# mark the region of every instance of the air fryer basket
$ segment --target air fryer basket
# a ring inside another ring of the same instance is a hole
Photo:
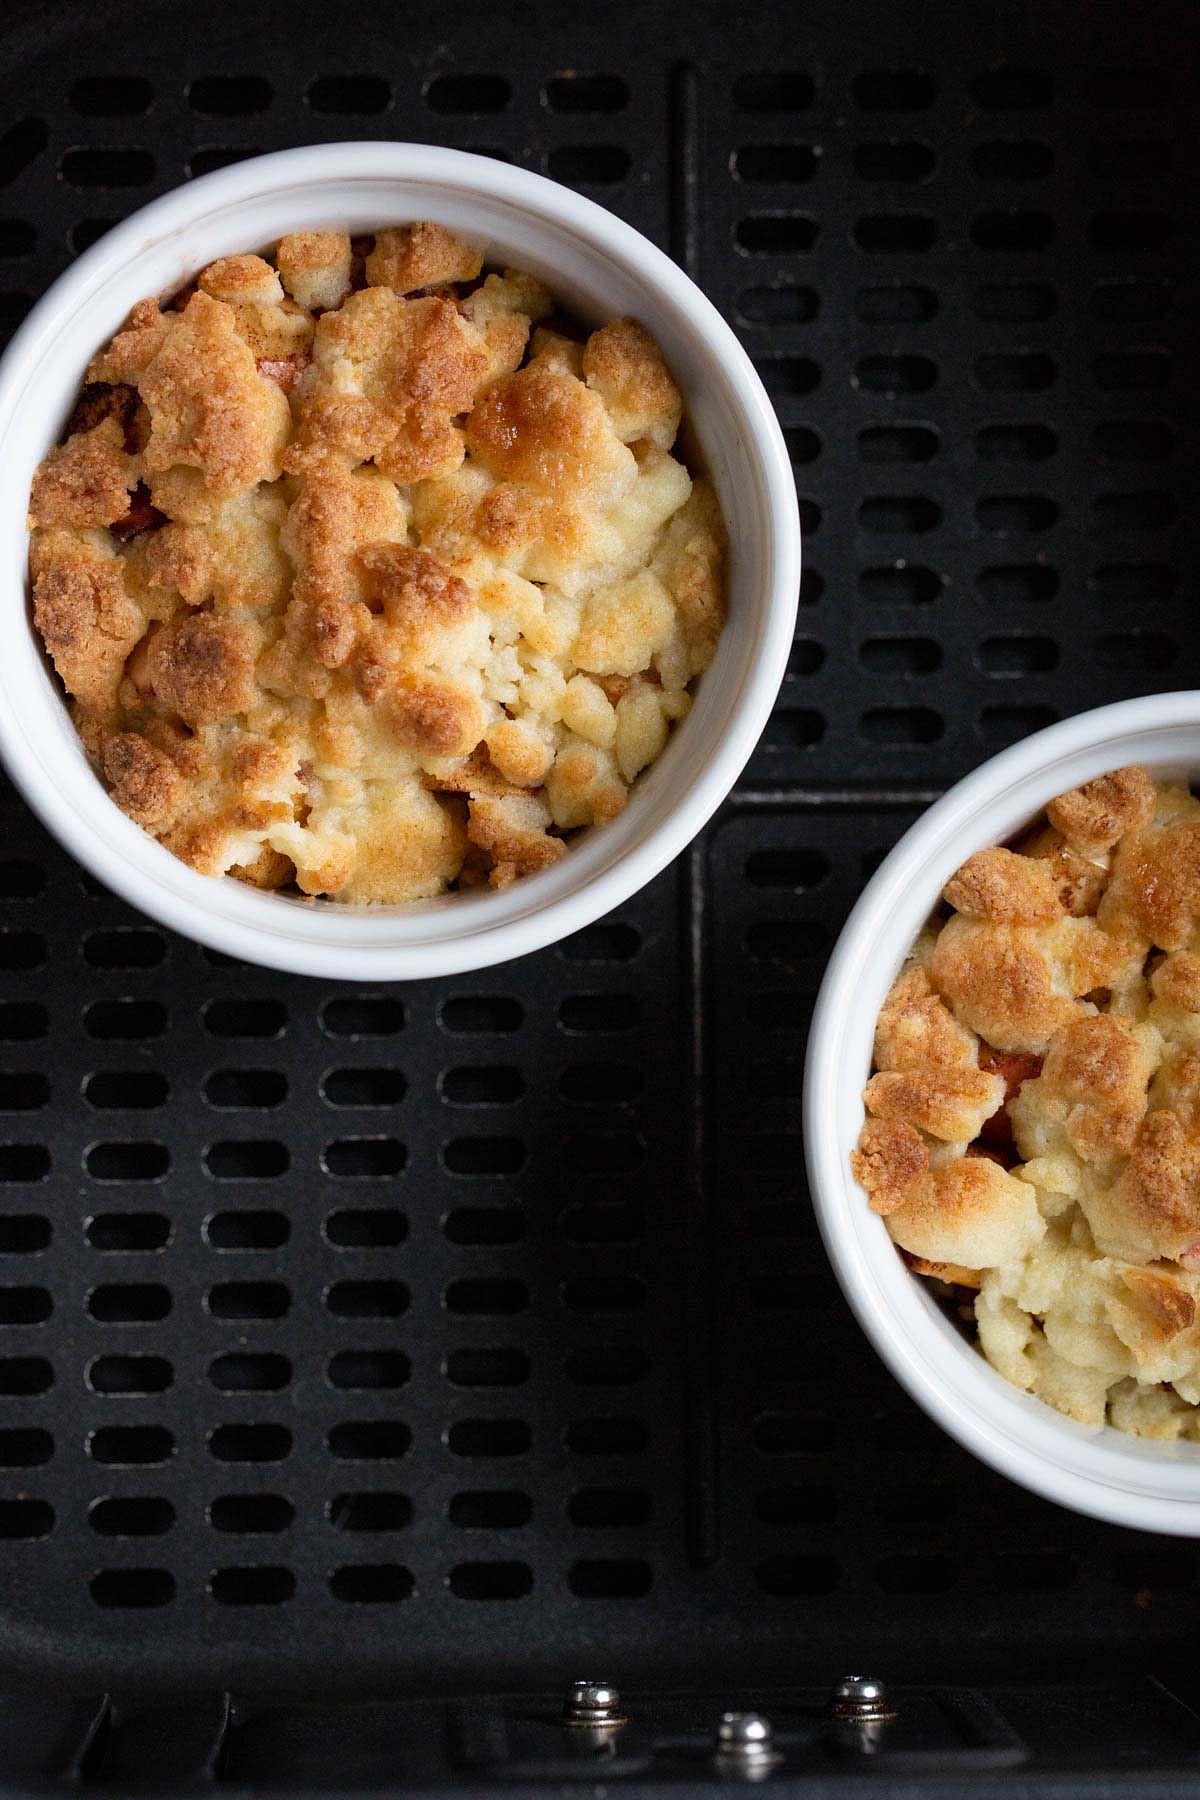
[[[871,1354],[834,1287],[803,1190],[799,1074],[809,1010],[827,951],[866,874],[927,800],[997,747],[1083,705],[1200,683],[1195,510],[1183,474],[1196,465],[1196,11],[1190,0],[1020,0],[588,7],[211,0],[187,12],[155,0],[20,2],[0,22],[0,323],[7,331],[75,252],[155,192],[254,151],[340,138],[428,139],[507,158],[579,187],[667,246],[743,332],[786,426],[807,542],[799,630],[781,702],[735,797],[693,850],[619,913],[556,949],[482,976],[384,991],[332,987],[241,967],[155,928],[86,879],[4,787],[0,892],[0,1688],[0,1792],[98,1779],[146,1794],[165,1786],[408,1788],[596,1777],[545,1703],[455,1698],[551,1694],[579,1674],[622,1682],[632,1722],[605,1779],[713,1787],[705,1748],[718,1706],[773,1708],[790,1753],[778,1782],[854,1788],[862,1776],[1073,1792],[1120,1764],[1164,1794],[1195,1768],[1196,1549],[1067,1515],[976,1465],[913,1407]],[[818,1707],[828,1683],[867,1661],[902,1699],[875,1749],[828,1749]]]

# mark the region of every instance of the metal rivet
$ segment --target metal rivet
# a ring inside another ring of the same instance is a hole
[[[780,1760],[773,1743],[773,1729],[769,1720],[759,1713],[727,1711],[719,1716],[715,1737],[714,1761],[725,1771],[753,1779],[766,1775]]]
[[[589,1727],[614,1726],[624,1723],[619,1691],[610,1684],[578,1679],[569,1686],[563,1703],[563,1722],[568,1725]]]
[[[875,1677],[855,1674],[843,1677],[834,1687],[828,1708],[835,1718],[859,1721],[887,1721],[897,1716],[882,1681]]]

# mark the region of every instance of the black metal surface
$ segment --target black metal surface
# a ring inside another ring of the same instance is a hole
[[[780,7],[648,6],[602,18],[543,4],[425,13],[366,0],[351,11],[212,1],[198,18],[146,1],[10,9],[0,29],[0,322],[7,324],[103,225],[198,170],[255,150],[344,137],[421,138],[499,153],[577,184],[669,247],[744,332],[788,427],[807,532],[805,585],[792,675],[738,795],[697,848],[619,914],[566,946],[480,977],[373,994],[245,970],[162,933],[86,882],[8,792],[0,873],[0,1178],[0,1680],[62,1691],[445,1694],[552,1685],[583,1670],[644,1685],[826,1679],[864,1657],[898,1680],[1108,1678],[1185,1664],[1195,1635],[1194,1547],[1110,1529],[1042,1504],[972,1462],[917,1413],[878,1365],[835,1293],[801,1188],[798,1082],[808,1010],[829,945],[869,866],[931,795],[1002,742],[1087,704],[1200,681],[1194,607],[1197,543],[1184,477],[1195,469],[1195,10],[1187,0],[1082,5]]]

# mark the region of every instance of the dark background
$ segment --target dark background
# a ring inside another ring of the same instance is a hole
[[[340,138],[424,139],[498,155],[579,187],[670,249],[741,332],[777,402],[794,461],[807,553],[795,650],[777,710],[735,797],[695,848],[617,915],[552,951],[482,975],[383,991],[336,987],[240,967],[150,925],[86,879],[5,788],[0,851],[0,1670],[11,1683],[422,1694],[558,1683],[583,1669],[645,1685],[826,1679],[864,1658],[898,1680],[1117,1680],[1184,1665],[1195,1641],[1196,1550],[1069,1516],[976,1465],[905,1399],[855,1328],[829,1274],[802,1186],[799,1078],[809,1008],[829,946],[866,873],[930,797],[1007,741],[1093,703],[1195,683],[1195,6],[1181,4],[666,6],[295,7],[245,0],[190,10],[125,2],[9,8],[0,28],[0,320],[9,329],[75,252],[156,192],[254,151]]]

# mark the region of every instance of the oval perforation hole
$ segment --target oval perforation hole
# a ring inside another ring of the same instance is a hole
[[[567,1428],[566,1447],[572,1454],[589,1457],[623,1457],[642,1454],[646,1449],[650,1437],[643,1420],[632,1417],[610,1416],[588,1418],[572,1421]]]
[[[1054,169],[1054,152],[1048,144],[1030,140],[995,140],[978,145],[971,151],[970,164],[973,173],[983,181],[1023,181],[1044,178]]]
[[[893,677],[912,677],[935,671],[941,664],[941,647],[935,640],[919,637],[868,638],[860,646],[859,659],[864,668],[873,673]]]
[[[520,1098],[525,1090],[525,1079],[517,1068],[502,1066],[473,1066],[446,1070],[439,1081],[443,1098],[451,1104],[463,1106],[487,1106],[511,1104]]]
[[[210,1579],[209,1590],[213,1599],[223,1605],[276,1605],[292,1600],[297,1582],[294,1573],[286,1567],[274,1565],[251,1565],[225,1568],[214,1572]]]
[[[1156,391],[1168,387],[1172,376],[1173,360],[1168,352],[1161,350],[1119,351],[1099,354],[1093,359],[1092,370],[1097,387],[1103,391]]]
[[[380,76],[371,74],[322,76],[310,83],[305,94],[306,103],[315,113],[339,116],[368,116],[381,114],[390,107],[392,97],[389,83]]]
[[[928,215],[912,213],[888,213],[862,216],[854,225],[854,241],[866,252],[887,254],[923,252],[932,248],[937,238],[937,222]]]
[[[571,1592],[579,1598],[593,1600],[615,1600],[640,1598],[649,1592],[653,1584],[651,1565],[640,1559],[630,1558],[612,1559],[580,1559],[569,1570],[568,1582]]]
[[[331,1386],[344,1391],[386,1391],[396,1389],[406,1384],[411,1374],[411,1364],[407,1355],[395,1349],[357,1349],[338,1352],[330,1358],[327,1372]]]
[[[458,1420],[450,1426],[447,1436],[448,1447],[453,1454],[466,1458],[483,1459],[515,1457],[527,1453],[532,1443],[530,1426],[524,1420],[479,1418]]]
[[[524,1598],[533,1589],[533,1573],[528,1564],[516,1561],[464,1562],[453,1569],[446,1580],[450,1590],[457,1597],[477,1602],[508,1601]]]
[[[1166,280],[1140,281],[1123,279],[1098,283],[1090,297],[1089,310],[1095,317],[1110,321],[1142,323],[1162,319],[1170,312],[1174,296],[1172,284]]]
[[[859,359],[855,367],[854,384],[865,392],[879,394],[891,399],[901,395],[925,392],[934,386],[938,377],[938,366],[928,357],[912,355],[894,356],[870,356]]]
[[[52,1227],[49,1219],[39,1214],[9,1214],[0,1217],[0,1255],[29,1255],[36,1254],[47,1247],[52,1239]]]
[[[1159,563],[1122,563],[1103,565],[1095,571],[1090,584],[1096,593],[1106,602],[1123,603],[1165,599],[1173,593],[1177,585],[1177,573],[1170,565]]]
[[[485,115],[497,113],[507,109],[512,97],[511,85],[503,76],[487,74],[463,74],[439,76],[427,84],[425,91],[426,102],[433,111],[445,114]]]
[[[203,1007],[203,1019],[206,1028],[212,1035],[223,1038],[275,1038],[281,1035],[287,1022],[287,1012],[283,1002],[271,999],[238,998],[213,1000]]]
[[[397,1564],[373,1564],[369,1565],[345,1565],[334,1570],[329,1579],[330,1591],[335,1599],[349,1604],[393,1604],[409,1598],[415,1590],[415,1578],[409,1569]]]
[[[1039,322],[1052,317],[1057,308],[1057,293],[1049,284],[1028,282],[1002,282],[982,285],[975,290],[973,304],[976,315],[986,322],[1009,323]]]
[[[819,310],[819,295],[815,288],[779,282],[768,286],[753,287],[742,290],[737,299],[737,310],[741,319],[749,324],[780,325],[806,323],[816,318]]]
[[[36,1396],[47,1392],[52,1388],[55,1378],[53,1367],[46,1358],[37,1356],[0,1357],[0,1395],[15,1397]]]
[[[288,1529],[294,1520],[295,1509],[291,1501],[281,1494],[264,1493],[242,1493],[219,1496],[210,1503],[208,1510],[209,1522],[213,1529],[228,1534],[274,1534]]]
[[[85,1233],[88,1242],[93,1248],[106,1253],[138,1253],[160,1251],[171,1239],[171,1222],[165,1215],[155,1212],[133,1213],[107,1213],[93,1216],[86,1222]]]
[[[978,523],[985,530],[999,534],[1037,533],[1051,528],[1058,519],[1058,508],[1055,502],[1043,495],[992,495],[976,501],[975,514]]]
[[[87,1306],[89,1313],[96,1321],[123,1324],[156,1322],[169,1315],[173,1302],[169,1289],[159,1283],[113,1283],[95,1288],[88,1297]]]
[[[1045,461],[1058,449],[1058,434],[1048,426],[1031,422],[1014,422],[988,426],[980,429],[976,435],[976,451],[981,460],[1000,461]]]
[[[93,1602],[105,1609],[148,1609],[168,1605],[175,1597],[176,1585],[174,1576],[167,1570],[152,1568],[122,1568],[97,1572],[88,1585]]]
[[[447,1284],[444,1295],[444,1306],[452,1313],[486,1316],[508,1316],[524,1311],[529,1305],[529,1291],[525,1282],[514,1278],[492,1277],[466,1277]]]
[[[635,926],[618,921],[604,920],[575,933],[561,942],[558,947],[558,953],[564,960],[575,963],[623,963],[633,960],[639,953],[642,947],[641,935]]]
[[[205,1098],[210,1105],[221,1110],[265,1110],[282,1104],[287,1099],[288,1083],[286,1074],[278,1070],[230,1069],[215,1070],[207,1077],[204,1087]]]
[[[1150,629],[1135,628],[1124,632],[1101,635],[1096,641],[1096,657],[1103,666],[1117,670],[1137,670],[1157,673],[1167,670],[1175,664],[1179,655],[1179,643],[1168,634]]]
[[[274,1179],[286,1172],[290,1161],[287,1145],[277,1140],[226,1140],[210,1145],[203,1154],[204,1166],[213,1179],[224,1182]]]
[[[563,1098],[579,1104],[602,1105],[625,1104],[637,1098],[643,1088],[640,1070],[621,1064],[587,1063],[573,1065],[564,1070],[560,1078],[559,1091]]]
[[[762,1594],[773,1597],[798,1597],[830,1594],[838,1587],[842,1569],[836,1558],[823,1556],[777,1555],[762,1560],[755,1570],[756,1585]]]
[[[813,248],[820,230],[817,221],[809,215],[789,212],[757,212],[744,215],[735,226],[735,244],[740,251],[752,255],[788,255],[808,252]]]
[[[336,1282],[326,1292],[326,1305],[331,1315],[348,1318],[390,1318],[402,1316],[410,1304],[409,1291],[403,1282],[396,1280],[351,1280]]]
[[[505,1245],[523,1241],[527,1231],[527,1221],[523,1211],[515,1207],[488,1206],[456,1209],[445,1218],[443,1229],[450,1242],[465,1245]]]
[[[1048,105],[1053,98],[1054,84],[1051,76],[1042,71],[1003,66],[983,72],[969,82],[970,97],[984,109],[1006,111],[1039,108]]]
[[[736,178],[747,183],[797,183],[811,180],[819,167],[819,151],[810,144],[764,144],[746,144],[734,151],[731,161],[731,171]]]
[[[810,358],[799,356],[776,355],[754,358],[754,364],[769,394],[775,397],[802,396],[811,393],[821,382],[821,366]]]
[[[288,1427],[274,1422],[239,1422],[220,1425],[211,1431],[208,1438],[209,1451],[215,1460],[228,1463],[271,1463],[285,1460],[292,1450],[292,1433]]]
[[[98,76],[81,78],[73,83],[68,95],[69,105],[83,116],[112,118],[141,116],[147,112],[155,98],[151,82],[141,77]]]
[[[144,928],[124,927],[88,932],[83,939],[84,959],[93,967],[99,969],[135,969],[156,967],[166,955],[166,941],[158,931]]]
[[[205,1299],[206,1307],[212,1318],[234,1320],[272,1320],[286,1317],[291,1305],[291,1294],[285,1283],[274,1281],[246,1281],[215,1284],[208,1289]]]
[[[83,1086],[84,1099],[96,1110],[151,1110],[165,1104],[170,1094],[168,1081],[161,1072],[149,1070],[104,1070],[89,1076]]]
[[[371,1067],[337,1069],[327,1072],[322,1081],[321,1092],[328,1103],[339,1108],[360,1108],[389,1106],[397,1104],[404,1098],[407,1083],[399,1070]]]
[[[1165,460],[1172,454],[1176,442],[1175,431],[1161,421],[1128,419],[1103,421],[1094,429],[1093,440],[1097,452],[1111,461],[1130,462],[1149,462]]]
[[[560,1221],[563,1237],[570,1243],[581,1245],[616,1244],[635,1244],[645,1237],[645,1215],[643,1206],[639,1201],[601,1199],[587,1202],[576,1202],[564,1209]]]
[[[1173,496],[1159,489],[1133,492],[1103,494],[1094,499],[1093,510],[1097,521],[1103,528],[1121,531],[1161,530],[1174,523],[1177,516],[1177,504]]]
[[[219,1355],[209,1365],[209,1380],[218,1391],[232,1393],[280,1391],[292,1380],[292,1365],[288,1357],[280,1353],[242,1350]]]
[[[87,1384],[96,1394],[135,1396],[165,1392],[174,1382],[174,1369],[165,1357],[150,1355],[107,1355],[93,1359],[86,1371]]]
[[[623,146],[611,144],[557,145],[546,154],[546,169],[551,178],[565,183],[583,185],[609,185],[621,182],[628,176],[631,166],[631,156]]]
[[[1044,564],[1034,563],[1022,565],[997,565],[980,570],[977,580],[979,591],[985,599],[1003,606],[1031,603],[1041,604],[1054,598],[1059,588],[1058,571]]]
[[[566,114],[609,114],[623,110],[629,101],[628,85],[620,76],[600,74],[591,75],[569,70],[545,82],[543,93],[544,102],[551,111]]]
[[[261,154],[261,150],[255,147],[214,145],[200,148],[189,158],[186,171],[191,178],[228,167]],[[226,963],[215,963],[215,959],[222,953],[206,950],[206,958],[217,966],[232,965],[232,959],[226,959]]]
[[[520,1001],[508,996],[465,995],[443,1000],[439,1014],[440,1023],[447,1031],[458,1034],[478,1035],[515,1032],[520,1029],[525,1016]]]
[[[943,577],[934,570],[904,560],[888,565],[875,566],[862,570],[859,575],[858,586],[863,598],[873,603],[922,606],[931,604],[940,597],[944,583]]]
[[[203,1237],[209,1245],[217,1250],[248,1251],[275,1249],[287,1242],[291,1232],[291,1223],[287,1214],[278,1211],[248,1210],[222,1212],[211,1216],[203,1224]]]
[[[136,1538],[164,1535],[173,1526],[176,1516],[175,1506],[167,1498],[150,1496],[112,1496],[94,1501],[90,1506],[88,1516],[91,1529],[103,1537]]]
[[[569,1380],[583,1386],[593,1387],[630,1385],[643,1379],[649,1367],[648,1353],[638,1344],[603,1344],[577,1347],[568,1352],[564,1360],[564,1370]]]
[[[137,1142],[106,1142],[93,1145],[85,1154],[84,1165],[89,1176],[97,1182],[138,1182],[160,1180],[170,1167],[170,1154],[165,1144],[152,1141]]]
[[[84,1011],[84,1027],[89,1036],[102,1040],[136,1040],[157,1037],[167,1029],[168,1019],[167,1009],[159,1001],[120,999],[92,1003]]]
[[[390,1491],[342,1492],[327,1504],[327,1514],[330,1524],[337,1530],[349,1533],[385,1533],[403,1530],[412,1522],[413,1504],[407,1495]]]
[[[404,1146],[392,1137],[364,1137],[341,1138],[327,1144],[322,1153],[322,1165],[328,1174],[337,1178],[351,1180],[374,1180],[398,1175],[405,1166],[407,1153]]]
[[[340,1461],[376,1461],[395,1460],[404,1456],[411,1446],[412,1434],[407,1426],[397,1420],[368,1420],[364,1421],[345,1421],[334,1426],[328,1434],[327,1443],[331,1454]]]
[[[46,877],[45,871],[40,864],[26,859],[12,858],[0,862],[0,898],[7,899],[33,898],[42,893],[45,887]]]
[[[982,710],[979,721],[980,733],[986,743],[997,746],[1014,742],[1056,721],[1059,716],[1054,706],[1031,704],[986,707]]]
[[[937,431],[931,427],[920,425],[886,425],[867,428],[858,433],[858,449],[860,457],[866,463],[924,463],[936,456],[941,445]]]
[[[393,1248],[405,1242],[408,1234],[408,1220],[398,1209],[344,1209],[330,1214],[325,1221],[324,1234],[328,1242],[338,1248],[353,1249]]]
[[[1028,392],[1043,391],[1053,385],[1057,372],[1053,358],[1033,351],[981,356],[975,362],[976,381],[984,392]]]
[[[93,146],[65,152],[59,166],[60,178],[70,186],[78,188],[111,190],[149,185],[155,179],[155,159],[149,151],[132,147],[110,147]]]
[[[814,104],[816,88],[812,76],[805,72],[793,70],[773,70],[746,73],[734,78],[733,97],[736,105],[746,111],[761,112],[785,112],[805,110]]]
[[[861,72],[853,79],[852,92],[855,105],[865,111],[921,111],[933,105],[937,91],[934,77],[925,71],[906,69],[875,69]]]
[[[188,89],[188,101],[194,111],[211,116],[228,117],[245,117],[258,115],[266,111],[272,103],[273,91],[270,83],[263,77],[248,75],[244,76],[216,76],[200,78],[191,82]]]
[[[883,1559],[876,1564],[874,1573],[877,1584],[886,1594],[932,1594],[946,1592],[957,1586],[958,1568],[956,1562],[948,1556],[932,1554],[905,1554],[901,1553]]]
[[[927,322],[938,312],[938,297],[932,289],[918,284],[893,283],[858,289],[855,299],[855,314],[863,323],[895,325]]]
[[[470,1530],[505,1530],[518,1529],[529,1523],[533,1512],[532,1503],[528,1495],[518,1490],[466,1490],[452,1496],[448,1508],[449,1521],[458,1528]]]
[[[623,1488],[589,1488],[576,1491],[568,1501],[568,1518],[573,1525],[587,1529],[626,1529],[645,1524],[652,1517],[651,1495],[643,1489]]]
[[[470,1346],[450,1352],[445,1364],[446,1377],[453,1385],[465,1387],[485,1387],[518,1386],[528,1380],[530,1373],[530,1359],[524,1351],[513,1347],[492,1347]]]
[[[916,495],[873,496],[863,500],[858,509],[859,521],[865,530],[877,533],[921,533],[935,529],[941,523],[942,515],[940,506],[929,497]]]
[[[860,728],[865,741],[895,748],[911,747],[936,742],[944,734],[945,726],[941,714],[929,707],[882,707],[869,710],[862,715]]]
[[[94,1431],[87,1441],[88,1454],[97,1462],[114,1467],[132,1467],[166,1463],[175,1453],[175,1441],[172,1432],[163,1425],[104,1426]]]
[[[1115,210],[1097,214],[1088,226],[1088,242],[1095,249],[1106,252],[1127,253],[1147,252],[1161,249],[1175,235],[1174,221],[1169,215],[1155,211],[1136,212]]]
[[[565,1031],[576,1033],[620,1032],[634,1030],[641,1023],[641,1003],[636,995],[616,993],[578,994],[564,998],[559,1007],[559,1021]]]
[[[870,181],[919,182],[928,179],[936,167],[936,154],[930,145],[914,141],[891,140],[859,144],[856,148],[854,160],[855,170],[860,179]]]
[[[25,971],[42,967],[47,957],[46,939],[40,932],[5,928],[0,930],[0,970],[11,971]]]
[[[827,856],[819,850],[807,848],[780,848],[755,851],[748,855],[744,867],[745,878],[753,887],[787,889],[796,893],[812,891],[830,875],[831,865]]]
[[[1049,671],[1057,666],[1059,658],[1058,645],[1053,639],[1039,636],[1009,634],[986,639],[979,645],[978,658],[981,667],[990,674],[1007,677],[1013,677]]]

